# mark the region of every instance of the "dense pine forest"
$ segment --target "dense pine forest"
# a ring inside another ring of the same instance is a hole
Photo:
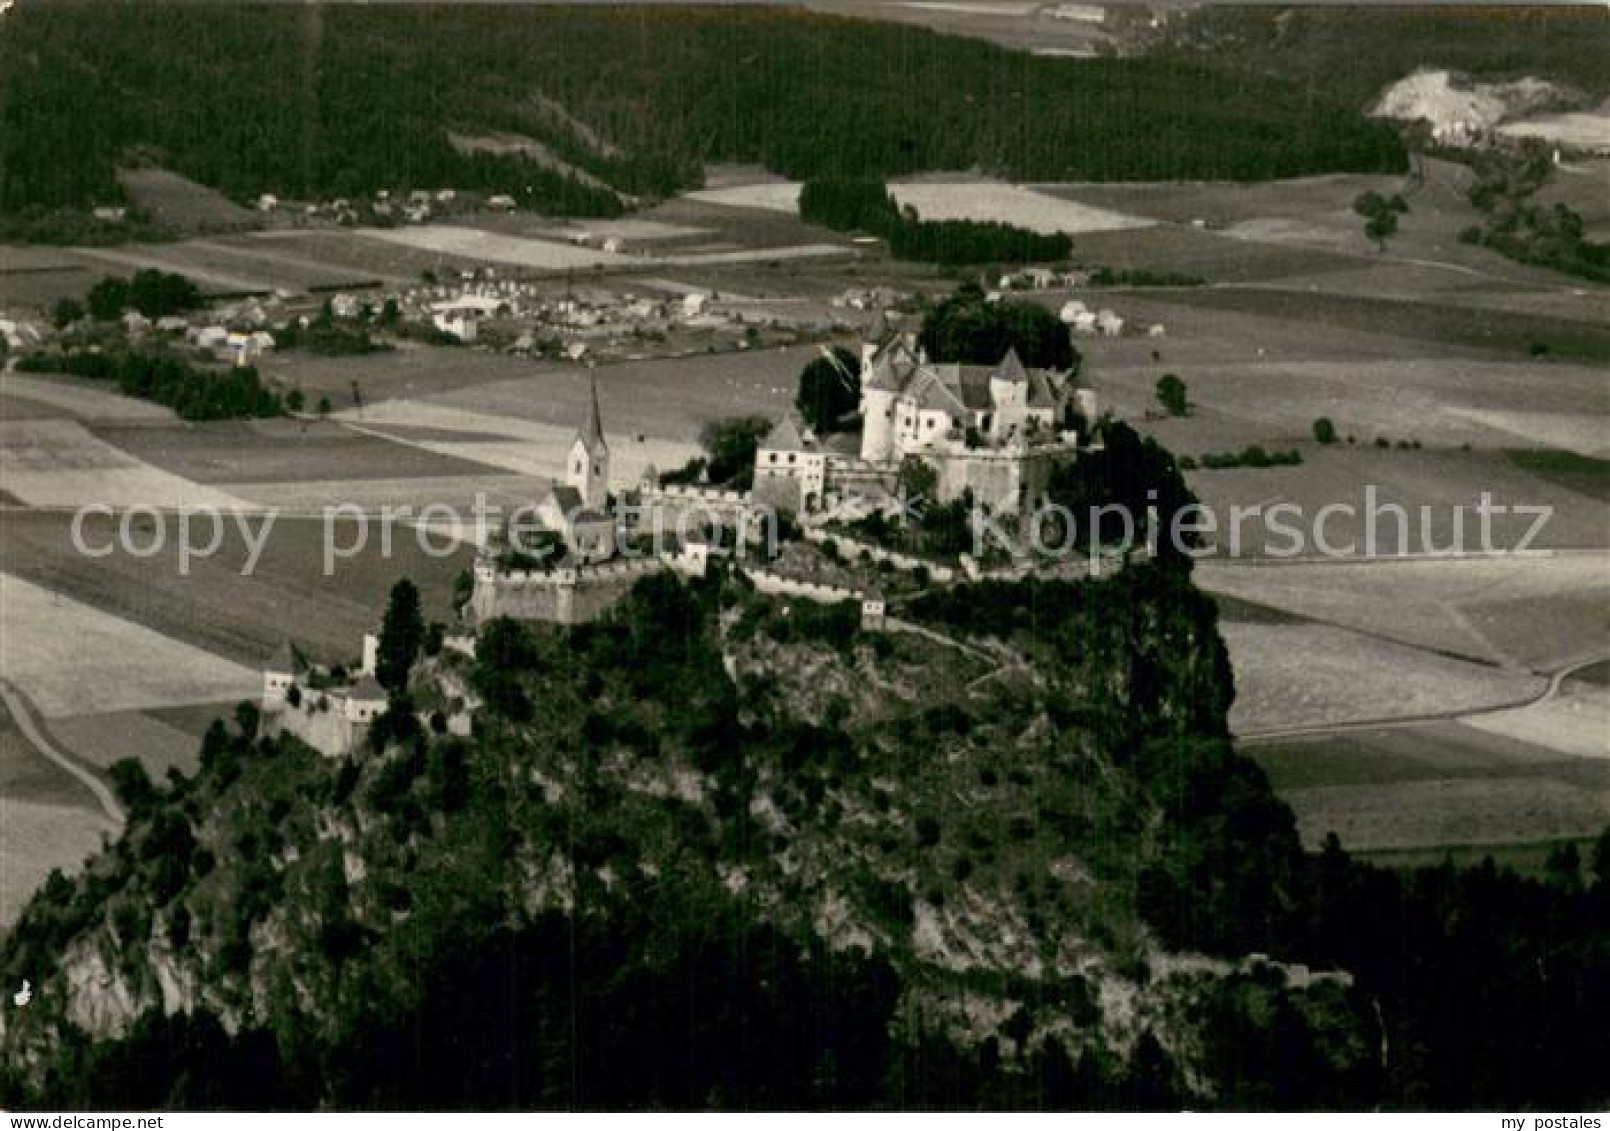
[[[1213,70],[1209,64],[1151,59],[1050,60],[914,28],[786,10],[384,5],[125,4],[69,1],[18,6],[0,29],[0,212],[19,213],[116,200],[119,162],[151,160],[245,202],[261,191],[296,197],[336,197],[381,188],[457,188],[520,192],[528,204],[554,212],[609,213],[622,207],[618,196],[566,172],[577,169],[629,196],[660,196],[697,183],[706,160],[759,162],[791,177],[878,176],[974,167],[1020,179],[1256,179],[1334,171],[1398,171],[1406,156],[1391,130],[1280,81]],[[558,162],[456,148],[450,139],[497,131],[540,141]]]

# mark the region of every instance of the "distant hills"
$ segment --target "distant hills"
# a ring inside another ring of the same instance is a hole
[[[698,183],[706,160],[760,162],[787,176],[876,175],[974,167],[1020,179],[1256,179],[1334,171],[1396,171],[1405,155],[1392,129],[1280,79],[1220,71],[1200,59],[1042,59],[922,29],[773,7],[633,8],[449,5],[122,4],[67,1],[13,10],[0,34],[0,211],[13,214],[118,200],[117,165],[134,155],[246,201],[258,193],[327,198],[379,189],[454,187],[518,193],[529,206],[556,213],[612,214],[626,196],[664,196]],[[531,138],[551,159],[454,147],[449,136],[497,132]]]

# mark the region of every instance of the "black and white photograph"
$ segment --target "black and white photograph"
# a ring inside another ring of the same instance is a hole
[[[1097,1129],[1145,1113],[1437,1114],[1482,1131],[1606,1131],[1610,1096],[1610,5],[1043,0],[0,0],[0,1107],[11,1128],[188,1128],[296,1112],[377,1126],[378,1113],[682,1113],[1088,1113]]]

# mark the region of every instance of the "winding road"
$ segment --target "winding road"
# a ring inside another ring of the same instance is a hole
[[[1390,716],[1247,732],[1233,736],[1238,744],[1247,744],[1352,732],[1404,728],[1459,720],[1512,710],[1540,707],[1558,696],[1565,681],[1577,672],[1610,659],[1610,655],[1600,654],[1570,664],[1553,672],[1546,687],[1539,693],[1510,702],[1469,709],[1404,716]]]
[[[81,783],[94,797],[99,807],[118,829],[125,824],[125,813],[106,783],[58,745],[46,727],[43,718],[26,695],[9,680],[0,676],[0,697],[21,732],[40,754]]]

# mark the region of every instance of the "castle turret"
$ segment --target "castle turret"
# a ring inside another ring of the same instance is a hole
[[[880,306],[870,326],[862,336],[860,360],[863,373],[868,369],[886,344],[890,334],[889,326],[883,310]]]
[[[579,493],[589,509],[602,511],[607,507],[609,484],[609,453],[602,429],[595,377],[589,372],[590,388],[586,416],[568,452],[565,477],[565,482]]]
[[[1003,410],[1020,409],[1026,405],[1029,388],[1029,377],[1016,351],[1012,346],[1000,363],[990,374],[990,390],[991,400],[997,412]]]
[[[860,455],[863,460],[880,463],[890,461],[894,455],[894,430],[895,402],[905,384],[905,378],[911,367],[909,358],[901,347],[896,346],[881,352],[872,363],[864,367],[861,376],[861,409],[863,426]]]

